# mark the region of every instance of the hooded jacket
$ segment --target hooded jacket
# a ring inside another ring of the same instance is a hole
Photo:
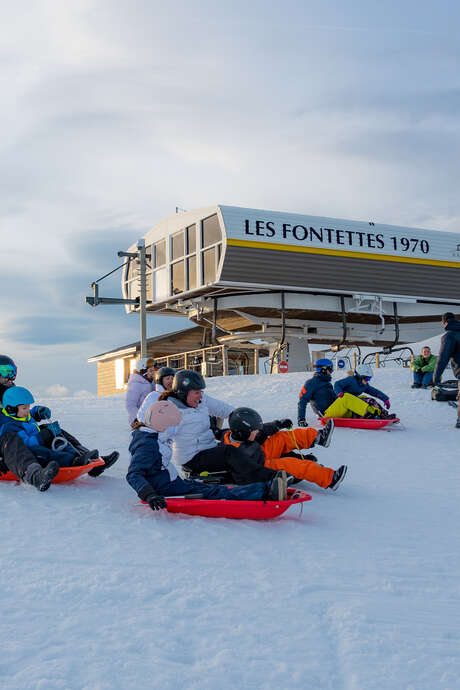
[[[445,327],[445,333],[441,339],[441,344],[436,368],[434,374],[434,384],[437,385],[440,383],[442,375],[450,359],[454,376],[460,380],[460,321],[454,319],[450,319]]]
[[[363,383],[361,379],[354,375],[336,381],[334,388],[336,394],[347,392],[358,397],[364,393],[380,399],[385,402],[389,399],[387,395],[381,391],[367,384]]]
[[[130,424],[135,420],[139,409],[147,395],[153,391],[156,385],[138,373],[133,373],[128,380],[128,388],[126,394],[126,407],[128,414]]]
[[[414,359],[410,366],[411,370],[415,372],[415,371],[420,370],[425,373],[433,372],[436,366],[437,358],[435,355],[432,354],[426,359],[421,355]]]
[[[313,401],[316,408],[320,414],[323,414],[328,407],[334,402],[337,397],[332,386],[330,375],[317,372],[312,378],[306,381],[299,394],[298,413],[298,421],[304,421],[307,403]]]

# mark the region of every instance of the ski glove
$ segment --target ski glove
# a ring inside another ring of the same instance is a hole
[[[388,399],[383,402],[383,403],[385,407],[387,410],[390,409],[390,403],[389,399]]]
[[[151,486],[145,486],[139,491],[138,495],[141,500],[149,504],[150,508],[155,511],[166,508],[166,502],[163,496],[157,495]]]
[[[299,419],[298,422],[298,427],[306,427],[308,426],[308,422],[304,419],[303,420]]]
[[[40,421],[51,418],[51,411],[48,407],[42,406],[35,406],[31,409],[30,413],[32,417],[35,421]]]

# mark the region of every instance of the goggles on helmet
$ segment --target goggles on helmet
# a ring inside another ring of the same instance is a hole
[[[0,376],[6,379],[10,380],[14,380],[16,377],[17,372],[17,368],[15,365],[7,364],[0,364]]]
[[[369,381],[370,381],[372,377],[368,376],[363,376],[362,379],[364,381],[367,383],[369,383]]]

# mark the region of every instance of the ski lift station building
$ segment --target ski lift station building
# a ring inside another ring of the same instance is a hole
[[[309,363],[308,343],[335,346],[351,344],[388,348],[429,338],[441,332],[440,315],[447,310],[460,314],[460,234],[455,233],[273,211],[219,205],[174,214],[165,218],[144,235],[149,261],[147,271],[147,312],[153,314],[187,316],[194,324],[212,329],[214,341],[233,343],[261,343],[288,360],[290,371],[305,370]],[[125,300],[139,297],[138,262],[131,260],[126,265],[122,279],[122,292]],[[136,313],[140,306],[128,304],[125,310]],[[135,244],[127,251],[136,251]]]

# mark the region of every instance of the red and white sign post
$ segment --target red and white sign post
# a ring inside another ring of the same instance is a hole
[[[281,360],[279,363],[278,368],[278,372],[281,373],[287,373],[288,371],[288,362],[285,360]]]

